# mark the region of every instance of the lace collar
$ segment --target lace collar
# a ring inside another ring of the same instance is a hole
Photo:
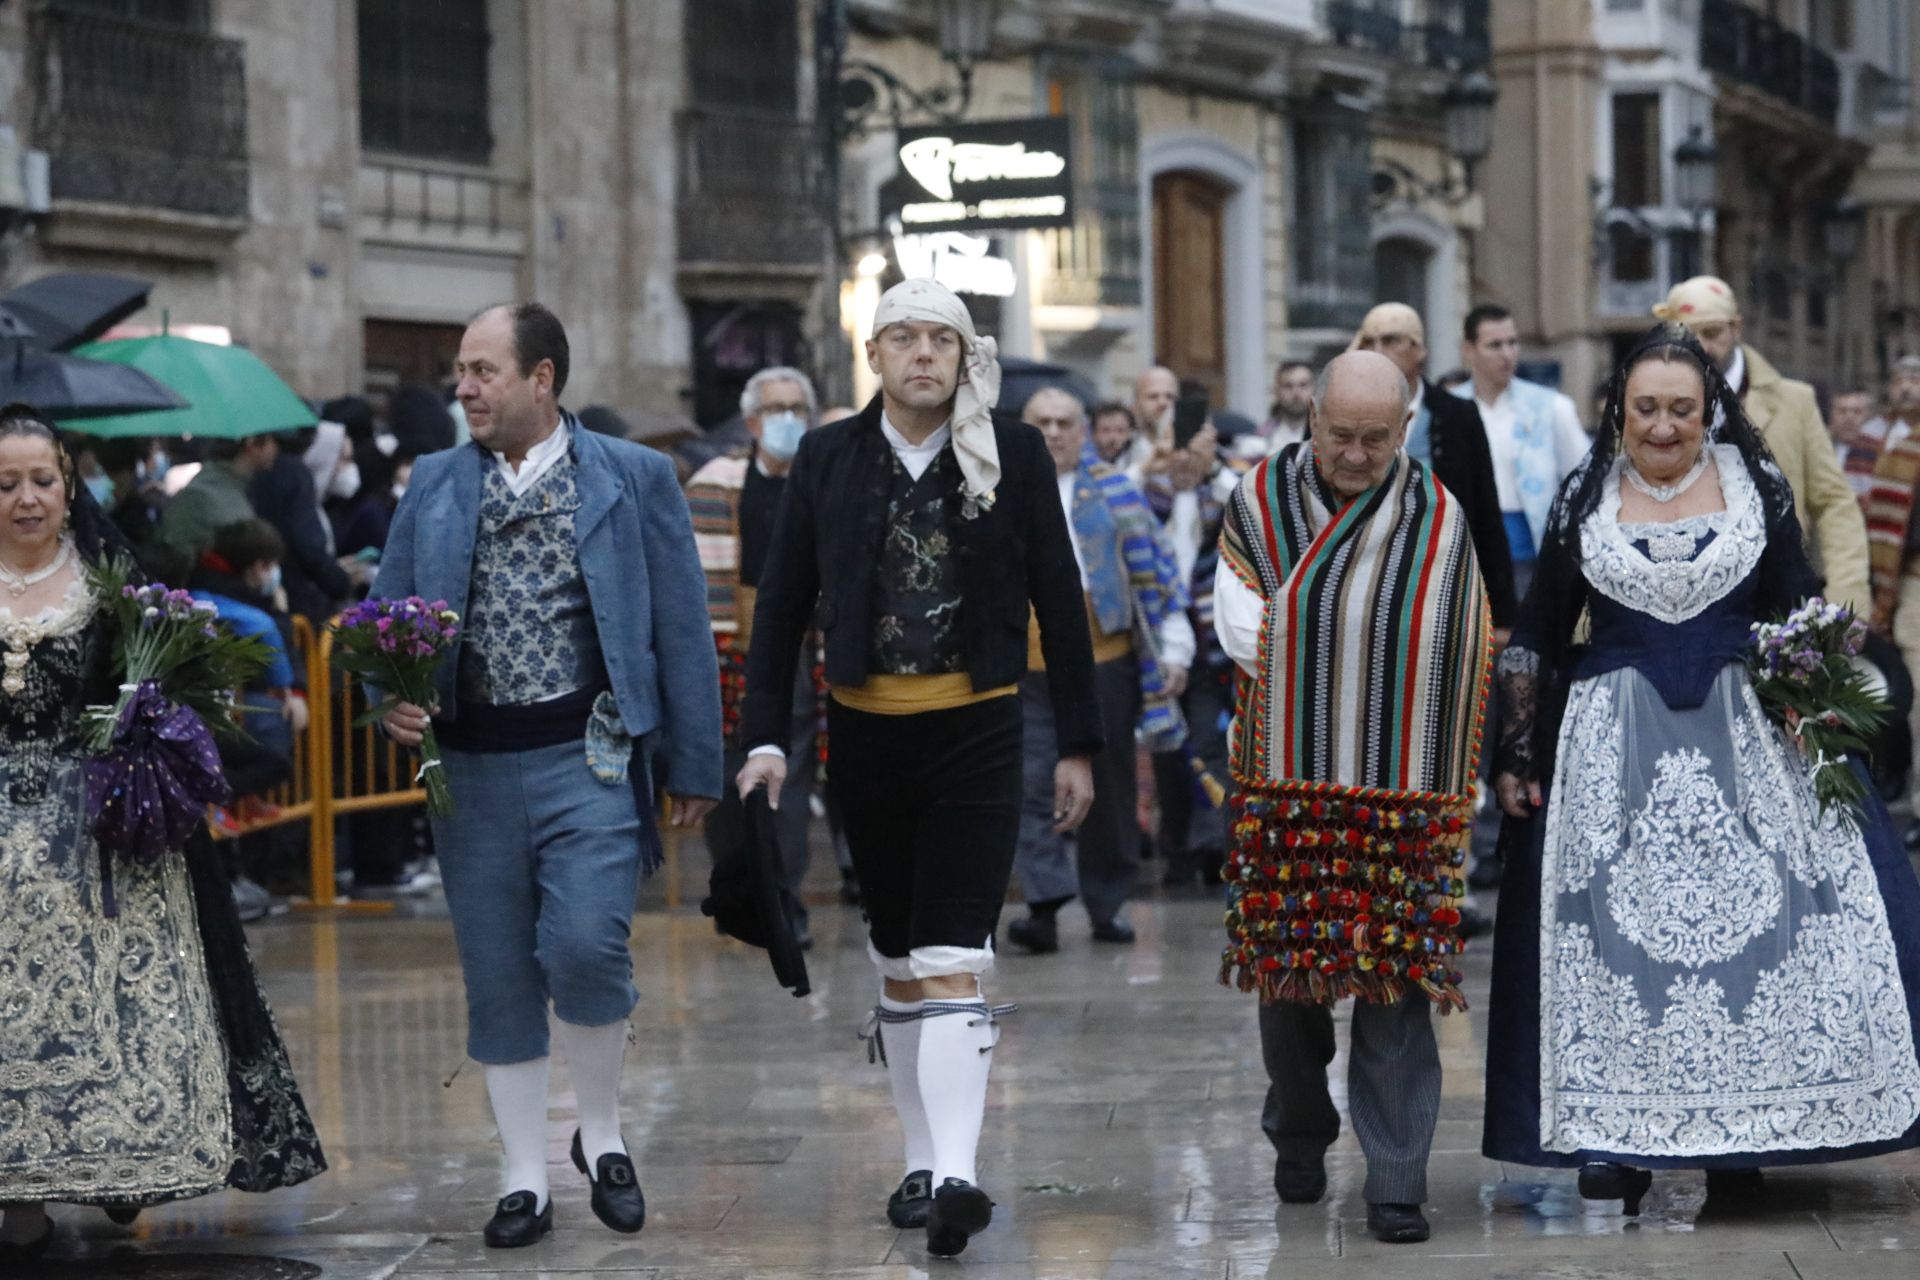
[[[1598,506],[1581,527],[1581,546],[1584,574],[1595,591],[1620,605],[1670,624],[1685,623],[1726,597],[1752,573],[1765,548],[1765,518],[1758,492],[1736,447],[1712,445],[1725,507],[1724,511],[1667,523],[1621,525],[1619,515],[1622,503],[1619,481],[1625,459],[1617,459]],[[1718,535],[1689,559],[1650,559],[1634,545],[1635,536],[1688,534],[1698,535],[1709,528]]]
[[[90,619],[93,612],[93,600],[86,572],[76,572],[60,598],[31,614],[17,617],[4,605],[0,605],[0,641],[10,646],[29,646],[49,637],[79,631]]]

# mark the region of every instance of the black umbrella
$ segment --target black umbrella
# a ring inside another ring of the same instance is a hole
[[[18,340],[0,340],[0,402],[25,402],[56,419],[65,420],[183,408],[189,403],[149,374],[129,366],[54,353]]]
[[[62,273],[38,279],[0,294],[0,308],[16,316],[32,333],[37,344],[51,351],[64,351],[102,336],[117,323],[146,305],[153,283],[132,277],[98,273]]]
[[[1000,361],[1002,376],[1001,389],[996,409],[1003,413],[1019,415],[1033,394],[1046,387],[1058,387],[1074,395],[1089,412],[1101,399],[1092,382],[1068,367],[1015,357],[1002,357]]]
[[[745,803],[747,838],[743,846],[717,857],[710,876],[710,894],[701,904],[702,913],[713,918],[719,931],[767,951],[778,983],[802,998],[811,992],[805,959],[792,930],[792,894],[780,881],[775,818],[763,789],[750,794]]]

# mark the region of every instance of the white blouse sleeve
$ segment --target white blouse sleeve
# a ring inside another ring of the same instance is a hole
[[[1223,650],[1233,661],[1250,674],[1254,674],[1259,658],[1259,639],[1266,606],[1263,598],[1246,586],[1223,559],[1216,568],[1213,603],[1215,628]]]

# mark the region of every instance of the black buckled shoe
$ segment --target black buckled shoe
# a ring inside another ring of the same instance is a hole
[[[1300,1205],[1317,1203],[1324,1197],[1327,1186],[1327,1177],[1323,1158],[1310,1160],[1291,1160],[1277,1157],[1273,1176],[1275,1189],[1282,1203]]]
[[[36,1239],[24,1243],[0,1242],[0,1275],[9,1272],[14,1268],[39,1259],[49,1248],[55,1233],[54,1224],[50,1217],[45,1222],[42,1232]]]
[[[1059,951],[1057,923],[1052,916],[1032,915],[1010,922],[1007,930],[1009,941],[1031,954],[1050,954]]]
[[[889,1196],[887,1204],[887,1218],[893,1226],[900,1229],[918,1229],[926,1225],[932,1201],[931,1170],[916,1170],[908,1173],[897,1189]]]
[[[1406,1204],[1369,1203],[1367,1207],[1367,1225],[1369,1233],[1378,1241],[1392,1244],[1425,1242],[1430,1238],[1430,1226],[1422,1214],[1418,1205]]]
[[[499,1200],[493,1216],[485,1226],[483,1233],[486,1247],[500,1249],[532,1246],[553,1229],[553,1207],[551,1197],[544,1209],[536,1209],[538,1197],[530,1191],[516,1191]]]
[[[947,1178],[934,1193],[926,1221],[927,1252],[935,1257],[954,1257],[964,1251],[970,1237],[984,1231],[991,1221],[994,1202],[977,1186],[958,1178]]]
[[[636,1171],[629,1155],[619,1152],[602,1154],[596,1161],[594,1174],[590,1176],[591,1190],[590,1204],[595,1216],[610,1229],[625,1234],[639,1233],[645,1225],[646,1210],[643,1192],[638,1184]],[[588,1173],[580,1133],[577,1129],[572,1140],[570,1155],[575,1166],[583,1175]]]
[[[1624,1216],[1638,1217],[1643,1198],[1652,1185],[1652,1174],[1650,1170],[1635,1168],[1621,1163],[1596,1161],[1583,1164],[1578,1173],[1578,1191],[1583,1199],[1597,1201],[1622,1200]]]

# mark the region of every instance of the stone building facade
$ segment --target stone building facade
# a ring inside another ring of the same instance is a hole
[[[1913,209],[1920,193],[1905,155],[1916,18],[1907,0],[1581,0],[1564,4],[1493,0],[1494,70],[1501,91],[1487,176],[1486,293],[1515,310],[1529,354],[1557,365],[1562,386],[1581,403],[1631,340],[1653,322],[1649,311],[1675,281],[1705,270],[1726,278],[1742,299],[1747,339],[1789,374],[1826,387],[1872,377],[1905,313],[1896,299],[1920,299],[1907,259],[1919,266]],[[1678,151],[1691,139],[1712,143],[1716,191],[1709,202],[1691,204]],[[1868,206],[1864,239],[1848,201]]]
[[[780,302],[817,318],[824,245],[806,201],[814,151],[803,12],[795,9],[748,61],[770,106],[735,103],[714,74],[741,61],[749,34],[770,30],[751,0],[567,0],[41,0],[0,6],[0,124],[12,124],[21,147],[48,155],[51,205],[9,235],[5,264],[9,281],[65,270],[119,270],[155,281],[151,309],[137,320],[224,325],[308,396],[442,379],[470,312],[503,297],[541,297],[564,316],[574,344],[570,402],[689,415],[698,396],[695,317]],[[725,219],[723,208],[751,198],[799,209],[783,243]],[[717,368],[705,399],[724,403],[744,374]],[[786,66],[766,60],[784,33]]]
[[[1013,294],[977,305],[977,321],[999,334],[1002,352],[1072,368],[1104,393],[1121,394],[1139,372],[1158,361],[1207,386],[1215,404],[1263,417],[1276,364],[1341,349],[1383,288],[1422,309],[1436,334],[1455,333],[1470,293],[1471,240],[1482,216],[1447,148],[1440,104],[1453,81],[1488,58],[1485,0],[1018,0],[1000,5],[993,56],[974,71],[970,120],[1067,114],[1074,121],[1076,225],[994,234],[992,252],[1014,262]],[[912,87],[952,82],[936,48],[932,5],[914,0],[848,0],[850,58],[884,65]],[[857,262],[890,255],[876,194],[897,169],[889,123],[882,117],[846,145],[842,191]],[[902,265],[892,261],[880,280],[847,282],[846,336],[860,336],[863,306]],[[1438,338],[1435,361],[1451,362],[1451,339]],[[908,107],[905,124],[929,119]],[[856,367],[857,389],[871,384]]]

